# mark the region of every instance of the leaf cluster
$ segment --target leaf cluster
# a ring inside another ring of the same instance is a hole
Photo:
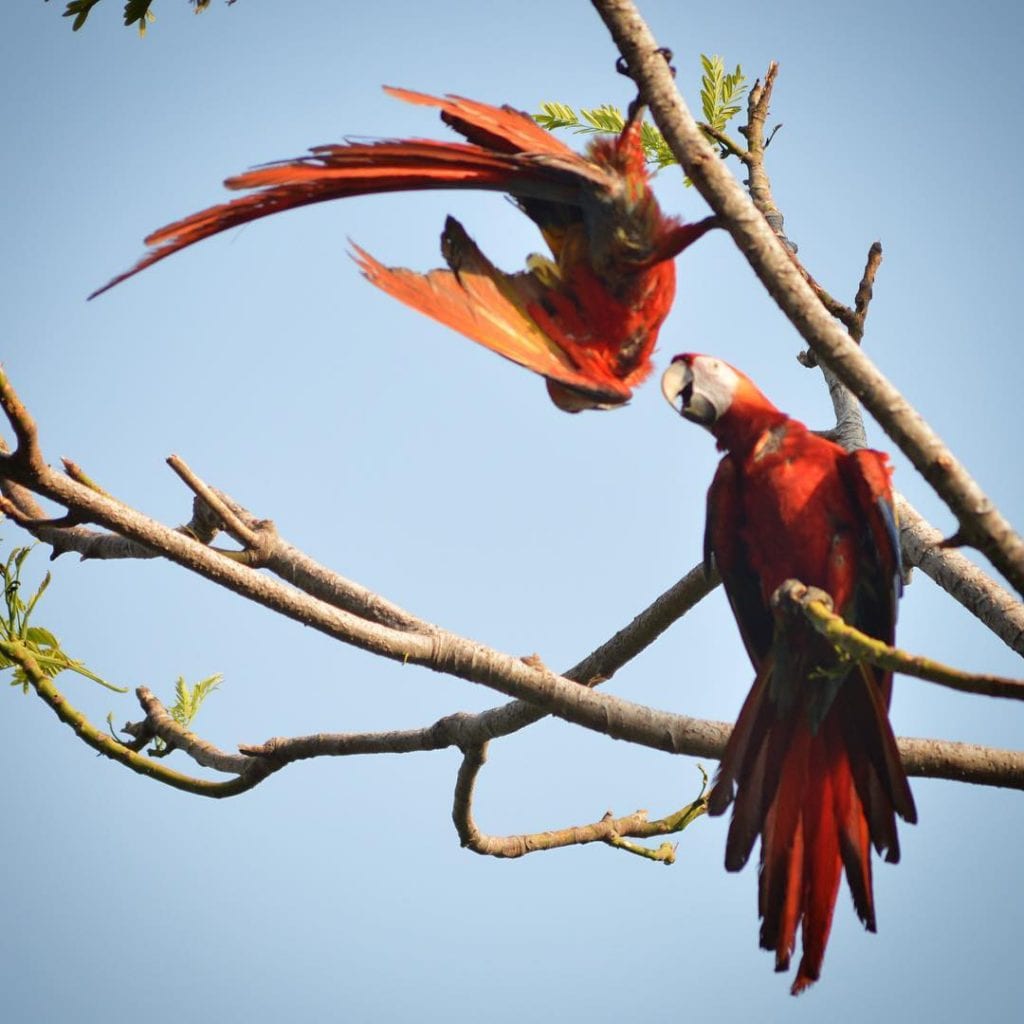
[[[733,73],[725,73],[723,57],[716,55],[709,56],[702,54],[701,61],[703,72],[701,86],[701,96],[702,110],[705,121],[709,126],[719,132],[724,131],[727,124],[741,109],[741,100],[747,90],[746,79],[739,64]]]
[[[741,108],[740,102],[747,89],[747,82],[739,64],[733,73],[726,73],[723,58],[717,55],[708,56],[701,54],[702,67],[701,94],[702,109],[707,125],[720,133]],[[545,130],[568,129],[577,134],[620,134],[625,126],[625,118],[617,107],[607,104],[594,108],[580,108],[579,113],[565,103],[554,101],[542,103],[540,112],[531,116]],[[651,123],[644,121],[641,128],[641,139],[647,161],[658,169],[678,163],[660,131]]]
[[[561,128],[571,129],[575,134],[599,134],[620,135],[625,125],[625,117],[617,107],[607,104],[594,108],[580,108],[579,114],[570,106],[557,102],[541,103],[541,111],[531,116],[545,129],[551,131]],[[647,161],[659,169],[677,162],[661,134],[653,124],[644,121],[641,127],[641,140]]]
[[[155,0],[126,0],[123,12],[124,26],[129,27],[137,24],[140,35],[145,35],[148,24],[156,18],[150,9]],[[63,13],[64,17],[73,18],[72,30],[77,32],[84,25],[92,10],[101,0],[69,0]],[[197,14],[210,6],[212,0],[189,0]],[[226,0],[230,4],[236,0]]]
[[[41,626],[29,624],[37,604],[51,582],[51,575],[47,572],[37,589],[27,601],[22,597],[22,569],[31,547],[14,548],[7,560],[0,568],[0,583],[3,587],[4,614],[0,616],[0,643],[16,641],[31,652],[33,659],[45,675],[52,679],[64,670],[70,670],[116,692],[125,693],[126,689],[113,685],[94,673],[81,662],[72,658],[62,649],[58,640],[50,631]],[[20,663],[8,657],[0,646],[0,671],[13,668],[14,676],[11,685],[20,686],[26,693],[30,686],[30,680]]]
[[[183,677],[179,676],[175,688],[175,703],[167,709],[170,714],[178,724],[185,728],[189,727],[206,698],[219,687],[223,677],[219,672],[197,682],[194,686],[190,688]]]

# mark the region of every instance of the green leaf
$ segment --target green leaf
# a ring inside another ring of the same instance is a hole
[[[76,32],[84,25],[92,9],[100,0],[71,0],[67,4],[66,8],[63,13],[63,17],[73,17],[72,30]]]
[[[623,115],[617,108],[611,105],[604,105],[599,107],[591,109],[581,108],[581,115],[590,127],[582,126],[578,129],[578,133],[596,132],[594,133],[620,134],[625,124]]]
[[[59,642],[53,634],[45,628],[37,626],[27,627],[25,632],[24,639],[29,646],[36,647],[45,647],[59,651],[60,647]]]
[[[728,121],[741,110],[739,102],[747,90],[746,79],[739,64],[730,75],[725,72],[723,57],[716,55],[708,56],[701,54],[701,61],[703,72],[701,87],[701,103],[705,122],[717,131],[723,131]]]
[[[620,135],[625,125],[625,118],[621,111],[610,103],[596,108],[581,108],[579,117],[569,105],[555,102],[544,102],[539,113],[532,115],[535,121],[549,131],[561,128],[573,130],[577,134],[603,134]],[[677,162],[661,134],[653,124],[645,121],[641,126],[641,140],[647,160],[659,169]]]
[[[167,709],[175,721],[184,728],[188,728],[194,719],[204,701],[212,692],[218,688],[223,678],[222,674],[218,673],[197,682],[194,687],[190,688],[183,677],[179,677],[175,686],[175,703]]]
[[[47,572],[39,587],[28,603],[24,613],[24,620],[26,624],[36,604],[45,592],[49,585],[52,579],[51,574]]]
[[[149,10],[153,0],[127,0],[124,9],[124,23],[127,28],[138,21],[140,33],[144,33],[147,20],[152,20],[152,16]]]
[[[81,662],[70,657],[61,647],[55,635],[43,627],[29,625],[30,616],[51,582],[51,576],[48,572],[27,605],[21,599],[21,572],[32,547],[14,548],[0,569],[0,580],[6,605],[6,618],[0,618],[0,641],[17,641],[28,647],[40,669],[47,677],[52,678],[63,671],[70,670],[116,692],[127,692],[126,688],[117,687],[94,673]],[[20,685],[27,691],[31,682],[20,665],[0,653],[0,671],[14,667],[14,685]]]
[[[549,132],[558,128],[570,128],[579,126],[579,122],[575,111],[567,105],[554,102],[541,103],[541,112],[533,115],[534,120]]]

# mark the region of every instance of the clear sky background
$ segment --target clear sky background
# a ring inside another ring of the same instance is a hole
[[[38,421],[47,457],[73,456],[103,487],[170,525],[188,519],[189,497],[162,461],[172,451],[320,560],[429,619],[500,649],[566,668],[609,636],[700,559],[704,496],[716,459],[710,438],[670,413],[653,383],[624,411],[568,417],[549,404],[541,381],[373,291],[345,254],[348,236],[388,263],[436,267],[443,216],[454,212],[496,263],[513,269],[541,242],[533,226],[499,197],[449,193],[366,198],[294,212],[203,243],[87,305],[85,295],[138,257],[147,231],[220,199],[225,175],[349,135],[444,136],[433,113],[386,98],[383,83],[535,108],[548,99],[588,106],[631,99],[604,27],[586,2],[219,2],[197,19],[182,0],[160,0],[147,38],[121,28],[118,0],[104,0],[78,35],[60,15],[64,0],[6,3],[0,18],[1,220],[0,359]],[[163,788],[91,753],[35,699],[9,689],[0,721],[0,1016],[9,1021],[98,1021],[123,1013],[153,1021],[584,1019],[821,1021],[1011,1019],[1023,1014],[1022,794],[915,779],[920,825],[902,829],[903,863],[876,869],[879,935],[864,933],[843,890],[821,983],[797,1001],[757,944],[756,867],[728,876],[722,866],[726,822],[702,819],[681,837],[677,864],[669,869],[595,845],[502,862],[461,851],[449,819],[455,752],[301,763],[234,801],[209,802]],[[1024,522],[1020,445],[1021,7],[1011,3],[643,3],[660,43],[673,47],[684,93],[696,105],[701,51],[741,63],[751,79],[779,60],[769,168],[788,231],[816,278],[848,301],[873,239],[886,247],[864,345],[1019,526]],[[222,747],[307,732],[412,727],[501,701],[464,682],[374,659],[275,617],[169,565],[74,561],[65,556],[36,618],[104,677],[171,697],[175,678],[226,674],[196,728]],[[697,794],[695,762],[630,747],[555,721],[495,744],[479,784],[478,823],[493,834],[541,830],[636,810],[668,813]],[[657,352],[658,372],[677,350],[711,351],[743,367],[786,411],[825,427],[831,412],[819,375],[797,365],[800,343],[725,236],[707,238],[679,259],[680,295]],[[734,719],[752,675],[720,591],[614,679],[612,692],[686,714]],[[1020,660],[919,573],[902,602],[901,645],[970,669],[1020,675]],[[1020,747],[1024,710],[899,680],[892,710],[897,733]],[[139,718],[134,700],[67,678],[69,697],[99,721]],[[953,520],[899,457],[896,483],[941,530]],[[657,182],[664,207],[694,220],[707,211],[670,169]],[[43,548],[29,562],[33,582],[47,567]],[[4,523],[3,552],[26,537]]]

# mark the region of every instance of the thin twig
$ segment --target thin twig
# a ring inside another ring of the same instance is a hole
[[[266,775],[259,775],[258,768],[250,776],[219,782],[200,779],[179,773],[123,744],[108,733],[92,724],[84,714],[72,706],[64,695],[38,666],[30,649],[17,641],[0,641],[0,650],[22,668],[38,696],[50,707],[62,722],[72,728],[82,741],[101,754],[124,765],[134,771],[174,788],[196,795],[217,798],[234,796],[256,785]]]
[[[746,165],[750,162],[750,155],[748,150],[735,141],[728,133],[705,122],[701,122],[697,125],[705,134],[718,143],[722,150],[722,155],[733,155]]]
[[[478,828],[472,813],[473,796],[478,773],[486,761],[487,745],[482,744],[466,749],[457,777],[453,802],[452,818],[462,846],[480,854],[502,858],[518,858],[530,853],[577,845],[600,842],[642,857],[668,864],[675,861],[675,847],[667,843],[654,850],[628,842],[627,838],[651,838],[680,832],[707,810],[703,786],[697,799],[672,815],[650,822],[646,811],[639,810],[626,817],[614,818],[609,811],[595,823],[536,833],[504,836],[487,835]]]

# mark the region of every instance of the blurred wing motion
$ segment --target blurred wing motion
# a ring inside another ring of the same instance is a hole
[[[552,257],[531,256],[524,272],[509,274],[498,269],[483,255],[458,222],[449,217],[441,240],[447,267],[424,275],[383,266],[358,247],[355,258],[368,279],[386,292],[509,359],[547,378],[552,400],[565,411],[622,405],[651,370],[650,359],[660,328],[671,307],[675,290],[674,257],[714,225],[712,217],[691,225],[663,215],[649,187],[638,116],[631,117],[620,136],[592,141],[586,156],[575,153],[523,113],[451,96],[440,98],[389,87],[389,94],[411,103],[439,108],[442,120],[469,141],[449,142],[415,139],[319,146],[297,160],[269,164],[226,180],[228,189],[256,191],[172,223],[145,238],[150,250],[136,265],[94,292],[90,299],[173,253],[216,233],[284,210],[333,199],[384,192],[452,188],[481,189],[507,193],[539,227]]]
[[[762,947],[775,951],[777,971],[788,969],[800,925],[803,953],[791,991],[796,995],[819,977],[841,876],[845,872],[857,914],[868,929],[875,931],[870,846],[894,864],[900,859],[895,815],[913,824],[917,814],[888,718],[892,675],[874,667],[839,661],[833,648],[801,617],[771,611],[770,596],[789,578],[828,592],[843,620],[874,637],[892,644],[901,582],[899,549],[888,462],[882,453],[866,450],[849,453],[777,410],[744,375],[710,356],[678,355],[662,378],[663,393],[682,415],[708,428],[725,452],[709,492],[705,557],[715,559],[756,675],[724,754],[708,804],[712,815],[734,804],[726,848],[726,869],[741,870],[760,835],[759,905]]]

